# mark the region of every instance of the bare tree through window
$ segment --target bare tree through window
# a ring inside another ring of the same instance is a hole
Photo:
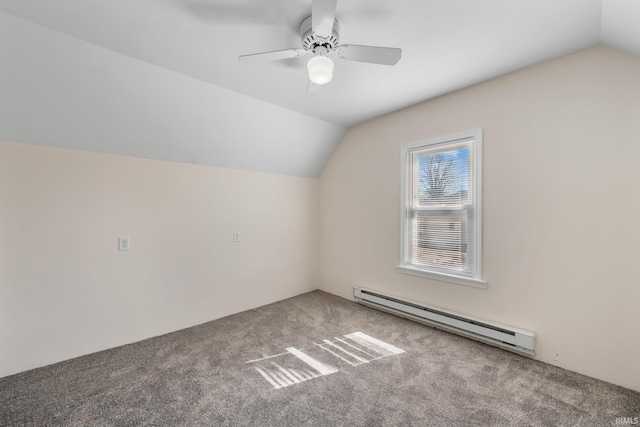
[[[460,176],[461,172],[460,164],[452,157],[438,153],[426,156],[422,159],[419,173],[420,193],[420,199],[426,201],[439,201],[443,202],[449,198],[460,196],[461,186]]]

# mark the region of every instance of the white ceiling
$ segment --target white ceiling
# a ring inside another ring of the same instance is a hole
[[[301,46],[298,31],[299,23],[310,14],[311,0],[27,0],[0,0],[0,11],[72,37],[168,70],[336,125],[341,129],[467,86],[545,61],[601,44],[640,56],[640,0],[343,0],[339,0],[336,14],[341,26],[341,43],[399,47],[403,49],[402,60],[394,67],[342,61],[337,61],[333,81],[314,94],[307,94],[306,58],[259,64],[239,63],[239,55]],[[340,138],[342,134],[334,129],[331,137]]]

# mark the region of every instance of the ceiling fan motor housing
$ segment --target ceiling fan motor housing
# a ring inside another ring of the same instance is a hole
[[[337,19],[334,19],[334,23],[331,35],[327,38],[318,37],[313,31],[312,26],[312,17],[310,16],[303,20],[300,26],[300,36],[301,34],[303,48],[307,50],[314,51],[316,47],[323,46],[329,51],[335,50],[339,43],[339,23]]]

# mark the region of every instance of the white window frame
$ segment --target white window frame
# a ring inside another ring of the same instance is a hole
[[[467,131],[402,145],[401,150],[401,246],[400,263],[396,268],[399,273],[408,274],[479,288],[485,289],[489,286],[482,278],[482,128]],[[473,174],[471,186],[474,197],[474,217],[472,255],[474,259],[473,264],[473,271],[466,274],[454,272],[423,266],[417,266],[410,263],[411,227],[410,223],[412,196],[412,173],[411,152],[436,145],[443,145],[459,143],[465,140],[474,140],[474,153],[471,157]]]

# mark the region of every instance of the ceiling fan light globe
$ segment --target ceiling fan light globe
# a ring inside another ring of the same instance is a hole
[[[331,59],[324,55],[317,55],[312,58],[308,61],[307,68],[309,73],[309,77],[310,81],[316,84],[320,85],[325,84],[331,81],[334,68],[334,64]]]

